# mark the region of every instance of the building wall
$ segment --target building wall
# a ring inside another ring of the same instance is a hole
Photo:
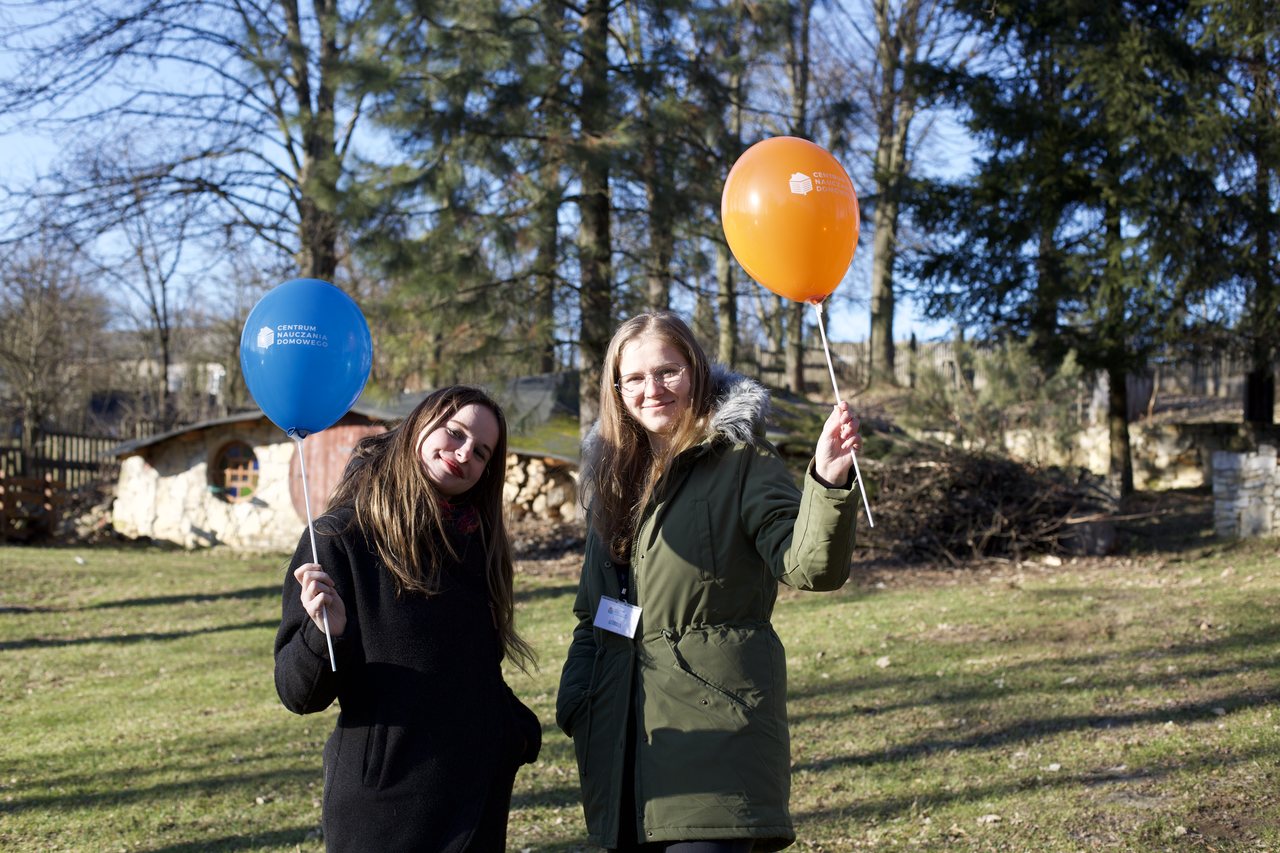
[[[1219,537],[1236,538],[1264,537],[1280,535],[1280,469],[1277,465],[1277,451],[1274,446],[1264,445],[1257,452],[1237,453],[1217,451],[1212,456],[1215,532]]]
[[[115,532],[130,538],[145,538],[174,543],[187,548],[219,546],[252,551],[294,551],[307,527],[294,441],[265,420],[259,424],[245,422],[189,433],[149,448],[122,461],[112,519]],[[534,517],[550,521],[573,520],[576,516],[576,466],[566,460],[513,453],[509,455],[505,496],[511,518]],[[251,444],[259,463],[258,491],[248,500],[230,504],[209,491],[208,466],[217,450],[233,438]],[[327,467],[316,464],[308,453],[308,476],[314,516],[324,512],[319,486],[327,469],[335,481],[346,456]],[[350,453],[350,446],[334,447]]]
[[[1129,425],[1135,489],[1144,491],[1205,487],[1213,482],[1213,456],[1216,451],[1246,452],[1265,444],[1280,444],[1280,427],[1259,428],[1237,423],[1186,423],[1188,424]],[[1070,465],[1083,467],[1096,474],[1107,476],[1110,463],[1110,437],[1105,425],[1086,429],[1077,434],[1075,443],[1067,455],[1054,450],[1043,437],[1027,430],[1011,432],[1006,439],[1007,450],[1014,457],[1039,465]]]
[[[278,428],[266,421],[260,424],[239,424],[223,429],[204,430],[148,449],[148,453],[123,459],[113,511],[113,527],[123,536],[172,542],[188,548],[217,545],[250,550],[294,549],[305,526],[293,507],[290,495],[289,465],[295,451],[293,444]],[[230,504],[209,491],[208,466],[215,452],[233,438],[251,444],[259,463],[258,491],[249,500]]]

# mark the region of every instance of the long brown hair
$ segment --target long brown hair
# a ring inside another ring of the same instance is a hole
[[[643,512],[661,476],[677,455],[702,440],[711,399],[710,366],[706,354],[685,322],[671,311],[641,313],[622,323],[608,345],[601,374],[600,413],[591,468],[584,479],[584,505],[589,504],[591,521],[598,535],[608,544],[613,559],[628,562],[635,534]],[[619,364],[622,348],[636,339],[652,336],[677,349],[689,363],[690,402],[661,454],[653,450],[646,430],[627,412],[615,384],[619,379]]]
[[[503,652],[523,670],[535,661],[533,650],[514,630],[513,561],[502,506],[507,457],[507,424],[500,406],[480,389],[467,386],[451,386],[429,393],[402,422],[387,432],[360,439],[342,476],[329,500],[329,506],[353,506],[356,522],[368,535],[378,556],[392,575],[398,594],[436,594],[440,586],[440,564],[445,557],[456,557],[446,531],[442,505],[447,499],[428,478],[418,450],[424,435],[442,426],[461,409],[472,404],[488,407],[498,421],[499,437],[478,482],[453,502],[472,505],[481,519],[480,532],[486,552],[486,577]]]

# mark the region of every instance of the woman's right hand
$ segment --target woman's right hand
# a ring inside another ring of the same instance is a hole
[[[332,580],[317,563],[306,563],[294,570],[294,576],[301,587],[301,603],[317,628],[325,632],[325,612],[327,608],[329,635],[334,638],[341,637],[345,631],[346,621],[345,605],[337,593]]]

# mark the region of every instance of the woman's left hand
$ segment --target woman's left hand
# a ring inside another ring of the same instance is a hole
[[[832,411],[825,423],[815,449],[814,468],[816,476],[829,487],[842,487],[847,484],[853,463],[850,451],[861,452],[862,439],[858,431],[860,423],[849,411],[847,402],[841,401]]]

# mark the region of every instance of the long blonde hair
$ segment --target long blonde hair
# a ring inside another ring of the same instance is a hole
[[[499,437],[477,484],[453,502],[472,505],[480,517],[480,535],[486,554],[486,578],[503,652],[523,670],[535,661],[533,650],[514,630],[513,560],[502,505],[507,456],[507,424],[501,408],[482,390],[467,386],[450,386],[428,394],[401,423],[388,431],[360,439],[329,501],[330,507],[352,506],[356,523],[369,536],[378,557],[392,575],[398,594],[436,595],[440,588],[440,568],[443,558],[457,558],[447,534],[442,506],[448,500],[429,479],[419,455],[420,436],[444,425],[458,410],[473,404],[489,408],[499,424]]]
[[[677,455],[703,440],[711,399],[710,365],[706,354],[685,322],[671,311],[640,313],[621,324],[608,345],[601,374],[600,411],[592,465],[584,482],[584,501],[597,534],[608,544],[612,558],[622,562],[629,561],[634,538],[644,511],[662,475]],[[619,362],[623,346],[645,336],[654,337],[678,350],[689,363],[690,402],[661,453],[655,453],[645,429],[627,412],[615,384],[620,379]]]

